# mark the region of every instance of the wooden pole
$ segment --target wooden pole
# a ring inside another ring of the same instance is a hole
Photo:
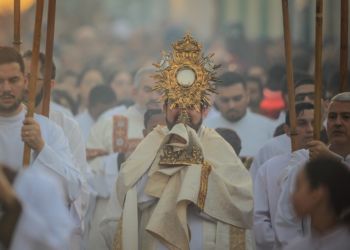
[[[348,91],[348,17],[348,0],[341,0],[341,31],[340,58],[340,92],[343,92]]]
[[[42,115],[48,117],[49,115],[50,106],[51,84],[52,75],[53,55],[54,39],[55,23],[56,1],[57,0],[49,0],[48,10],[48,14],[47,21],[48,19],[47,34],[46,40],[45,61],[44,83],[43,90],[43,94]]]
[[[13,45],[15,49],[19,52],[20,52],[21,41],[20,34],[21,13],[20,10],[20,0],[14,0],[14,34]]]
[[[284,33],[284,44],[285,50],[286,70],[287,76],[288,98],[288,105],[290,121],[290,135],[291,139],[292,151],[297,150],[296,137],[297,136],[296,129],[296,123],[295,100],[294,87],[293,72],[292,55],[291,40],[289,20],[288,5],[288,0],[282,0],[283,23]]]
[[[26,117],[33,117],[35,107],[36,87],[38,68],[39,55],[40,49],[41,31],[43,12],[44,4],[44,0],[37,0],[36,5],[35,23],[34,32],[32,52],[31,67],[31,76],[29,80],[28,97],[28,101],[27,112]],[[30,163],[30,154],[31,150],[29,145],[25,144],[24,146],[23,163],[24,167],[28,167]]]
[[[322,123],[321,101],[322,95],[322,41],[323,37],[322,33],[323,19],[323,0],[316,0],[316,23],[315,30],[316,34],[315,37],[315,74],[315,99],[314,104],[315,108],[314,115],[314,140],[320,140],[320,134]]]

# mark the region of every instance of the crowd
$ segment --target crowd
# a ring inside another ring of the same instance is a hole
[[[160,102],[161,93],[154,91],[156,68],[151,64],[159,62],[161,48],[168,49],[172,33],[160,38],[137,30],[126,40],[110,36],[102,37],[94,28],[86,26],[79,29],[71,39],[57,43],[51,80],[52,90],[50,113],[47,118],[40,115],[43,103],[43,79],[46,63],[44,54],[40,53],[34,118],[25,118],[28,83],[32,54],[30,50],[20,54],[10,47],[0,46],[0,249],[167,249],[340,249],[350,249],[350,92],[339,93],[340,79],[337,61],[333,53],[325,53],[323,65],[322,123],[321,140],[314,140],[315,84],[313,73],[313,52],[307,46],[295,45],[293,58],[296,123],[296,151],[291,150],[291,121],[288,109],[288,95],[285,64],[279,40],[266,43],[240,41],[239,47],[245,47],[245,51],[237,50],[234,38],[213,39],[205,44],[206,52],[214,52],[214,62],[220,65],[216,93],[209,96],[211,107],[202,106],[200,112],[191,110],[189,128],[182,127],[175,122],[179,114],[171,108],[171,102]],[[203,161],[193,162],[194,150],[184,155],[186,164],[196,167],[183,169],[159,167],[155,162],[164,160],[158,151],[166,144],[172,146],[181,152],[183,145],[201,149]],[[23,143],[27,143],[32,151],[29,169],[22,166]],[[203,186],[201,181],[206,172],[207,183],[205,203],[201,203],[199,198]],[[248,50],[259,47],[259,52],[252,58]],[[335,45],[328,42],[323,50],[332,51]]]

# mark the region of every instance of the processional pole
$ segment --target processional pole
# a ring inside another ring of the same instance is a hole
[[[20,4],[20,0],[14,0],[14,28],[13,41],[13,45],[15,49],[19,52],[20,52],[21,41],[20,34],[21,19]]]
[[[286,60],[287,83],[288,91],[288,105],[290,121],[290,135],[292,148],[292,152],[297,149],[296,140],[297,133],[296,130],[296,122],[295,99],[294,89],[293,70],[292,57],[291,38],[289,21],[288,4],[288,0],[282,0],[283,23],[284,33],[285,60]]]
[[[342,92],[349,91],[348,86],[348,7],[348,0],[341,0],[341,26],[340,30],[341,32],[341,36],[340,41],[341,39],[340,50],[340,92]]]
[[[36,87],[38,68],[38,64],[40,48],[41,31],[43,12],[44,4],[44,0],[37,0],[36,5],[35,23],[34,32],[32,52],[31,67],[31,76],[29,80],[28,97],[27,112],[26,117],[32,118],[34,114],[35,104],[36,91]],[[28,167],[30,163],[30,156],[31,150],[28,144],[25,143],[24,148],[23,159],[23,163],[24,167]]]
[[[56,0],[49,0],[48,10],[48,14],[47,18],[48,22],[47,27],[46,48],[45,53],[45,64],[44,81],[43,94],[42,115],[48,117],[49,115],[50,106],[51,86],[52,73],[53,57],[54,37],[55,27],[55,20],[56,4]]]
[[[315,33],[316,31],[315,38],[315,73],[314,71],[315,77],[315,97],[314,104],[315,108],[314,115],[314,140],[320,140],[320,134],[322,123],[321,103],[322,93],[322,40],[323,34],[322,36],[323,16],[323,0],[316,0],[316,16]]]

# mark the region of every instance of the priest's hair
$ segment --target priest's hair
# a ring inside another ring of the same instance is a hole
[[[331,100],[331,102],[337,101],[338,102],[350,102],[350,92],[343,92],[341,93],[340,93],[334,96]]]

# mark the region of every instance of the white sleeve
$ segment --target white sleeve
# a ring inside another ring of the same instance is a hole
[[[303,165],[300,164],[296,166],[289,166],[288,175],[281,185],[281,194],[279,198],[278,203],[275,220],[275,228],[277,239],[278,244],[284,247],[292,240],[298,236],[302,236],[303,232],[302,224],[302,220],[297,217],[294,211],[293,206],[291,202],[291,196],[294,190],[296,175]]]
[[[274,231],[272,227],[271,216],[270,212],[267,192],[268,192],[267,188],[266,177],[266,169],[267,165],[263,164],[260,168],[255,178],[254,193],[254,214],[253,227],[257,250],[266,250],[273,249],[275,242],[275,235]]]
[[[259,169],[264,163],[275,155],[277,154],[271,154],[270,152],[270,148],[268,145],[270,144],[264,144],[258,151],[258,152],[255,157],[249,170],[250,172],[251,178],[252,176],[253,186],[254,186],[256,176]]]
[[[22,213],[13,238],[10,249],[15,250],[26,249],[30,250],[41,249],[55,250],[63,249],[67,249],[73,228],[73,224],[70,217],[67,209],[65,206],[60,185],[55,178],[44,173],[34,166],[25,171],[17,177],[15,182],[14,187],[23,207]]]
[[[80,169],[81,173],[85,173],[87,171],[88,165],[87,167],[86,152],[86,148],[83,136],[77,123],[72,119],[71,118],[72,123],[70,124],[71,126],[69,135],[65,135],[69,138],[69,144],[70,148],[73,158],[75,165]]]
[[[106,213],[99,224],[99,230],[104,240],[105,245],[109,248],[107,249],[112,249],[113,245],[113,241],[116,235],[116,231],[122,214],[122,209],[117,198],[116,189],[114,188],[111,193],[106,209]]]
[[[117,161],[118,153],[113,153],[106,156],[100,156],[99,158],[101,162],[101,164],[99,168],[95,167],[92,172],[92,185],[94,189],[98,196],[105,198],[107,198],[110,196],[111,192],[115,185],[115,180],[117,179],[118,171]]]
[[[250,174],[252,179],[253,187],[255,186],[255,180],[260,164],[259,158],[259,154],[260,150],[257,155],[254,158],[249,170]]]
[[[74,167],[74,162],[69,146],[67,139],[64,134],[61,128],[57,126],[52,123],[47,126],[48,131],[46,138],[44,138],[45,142],[44,148],[40,152],[35,159],[34,164],[38,167],[46,170],[46,172],[59,178],[64,189],[67,198],[70,203],[75,200],[78,196],[80,192],[81,188],[81,175],[79,170]]]

